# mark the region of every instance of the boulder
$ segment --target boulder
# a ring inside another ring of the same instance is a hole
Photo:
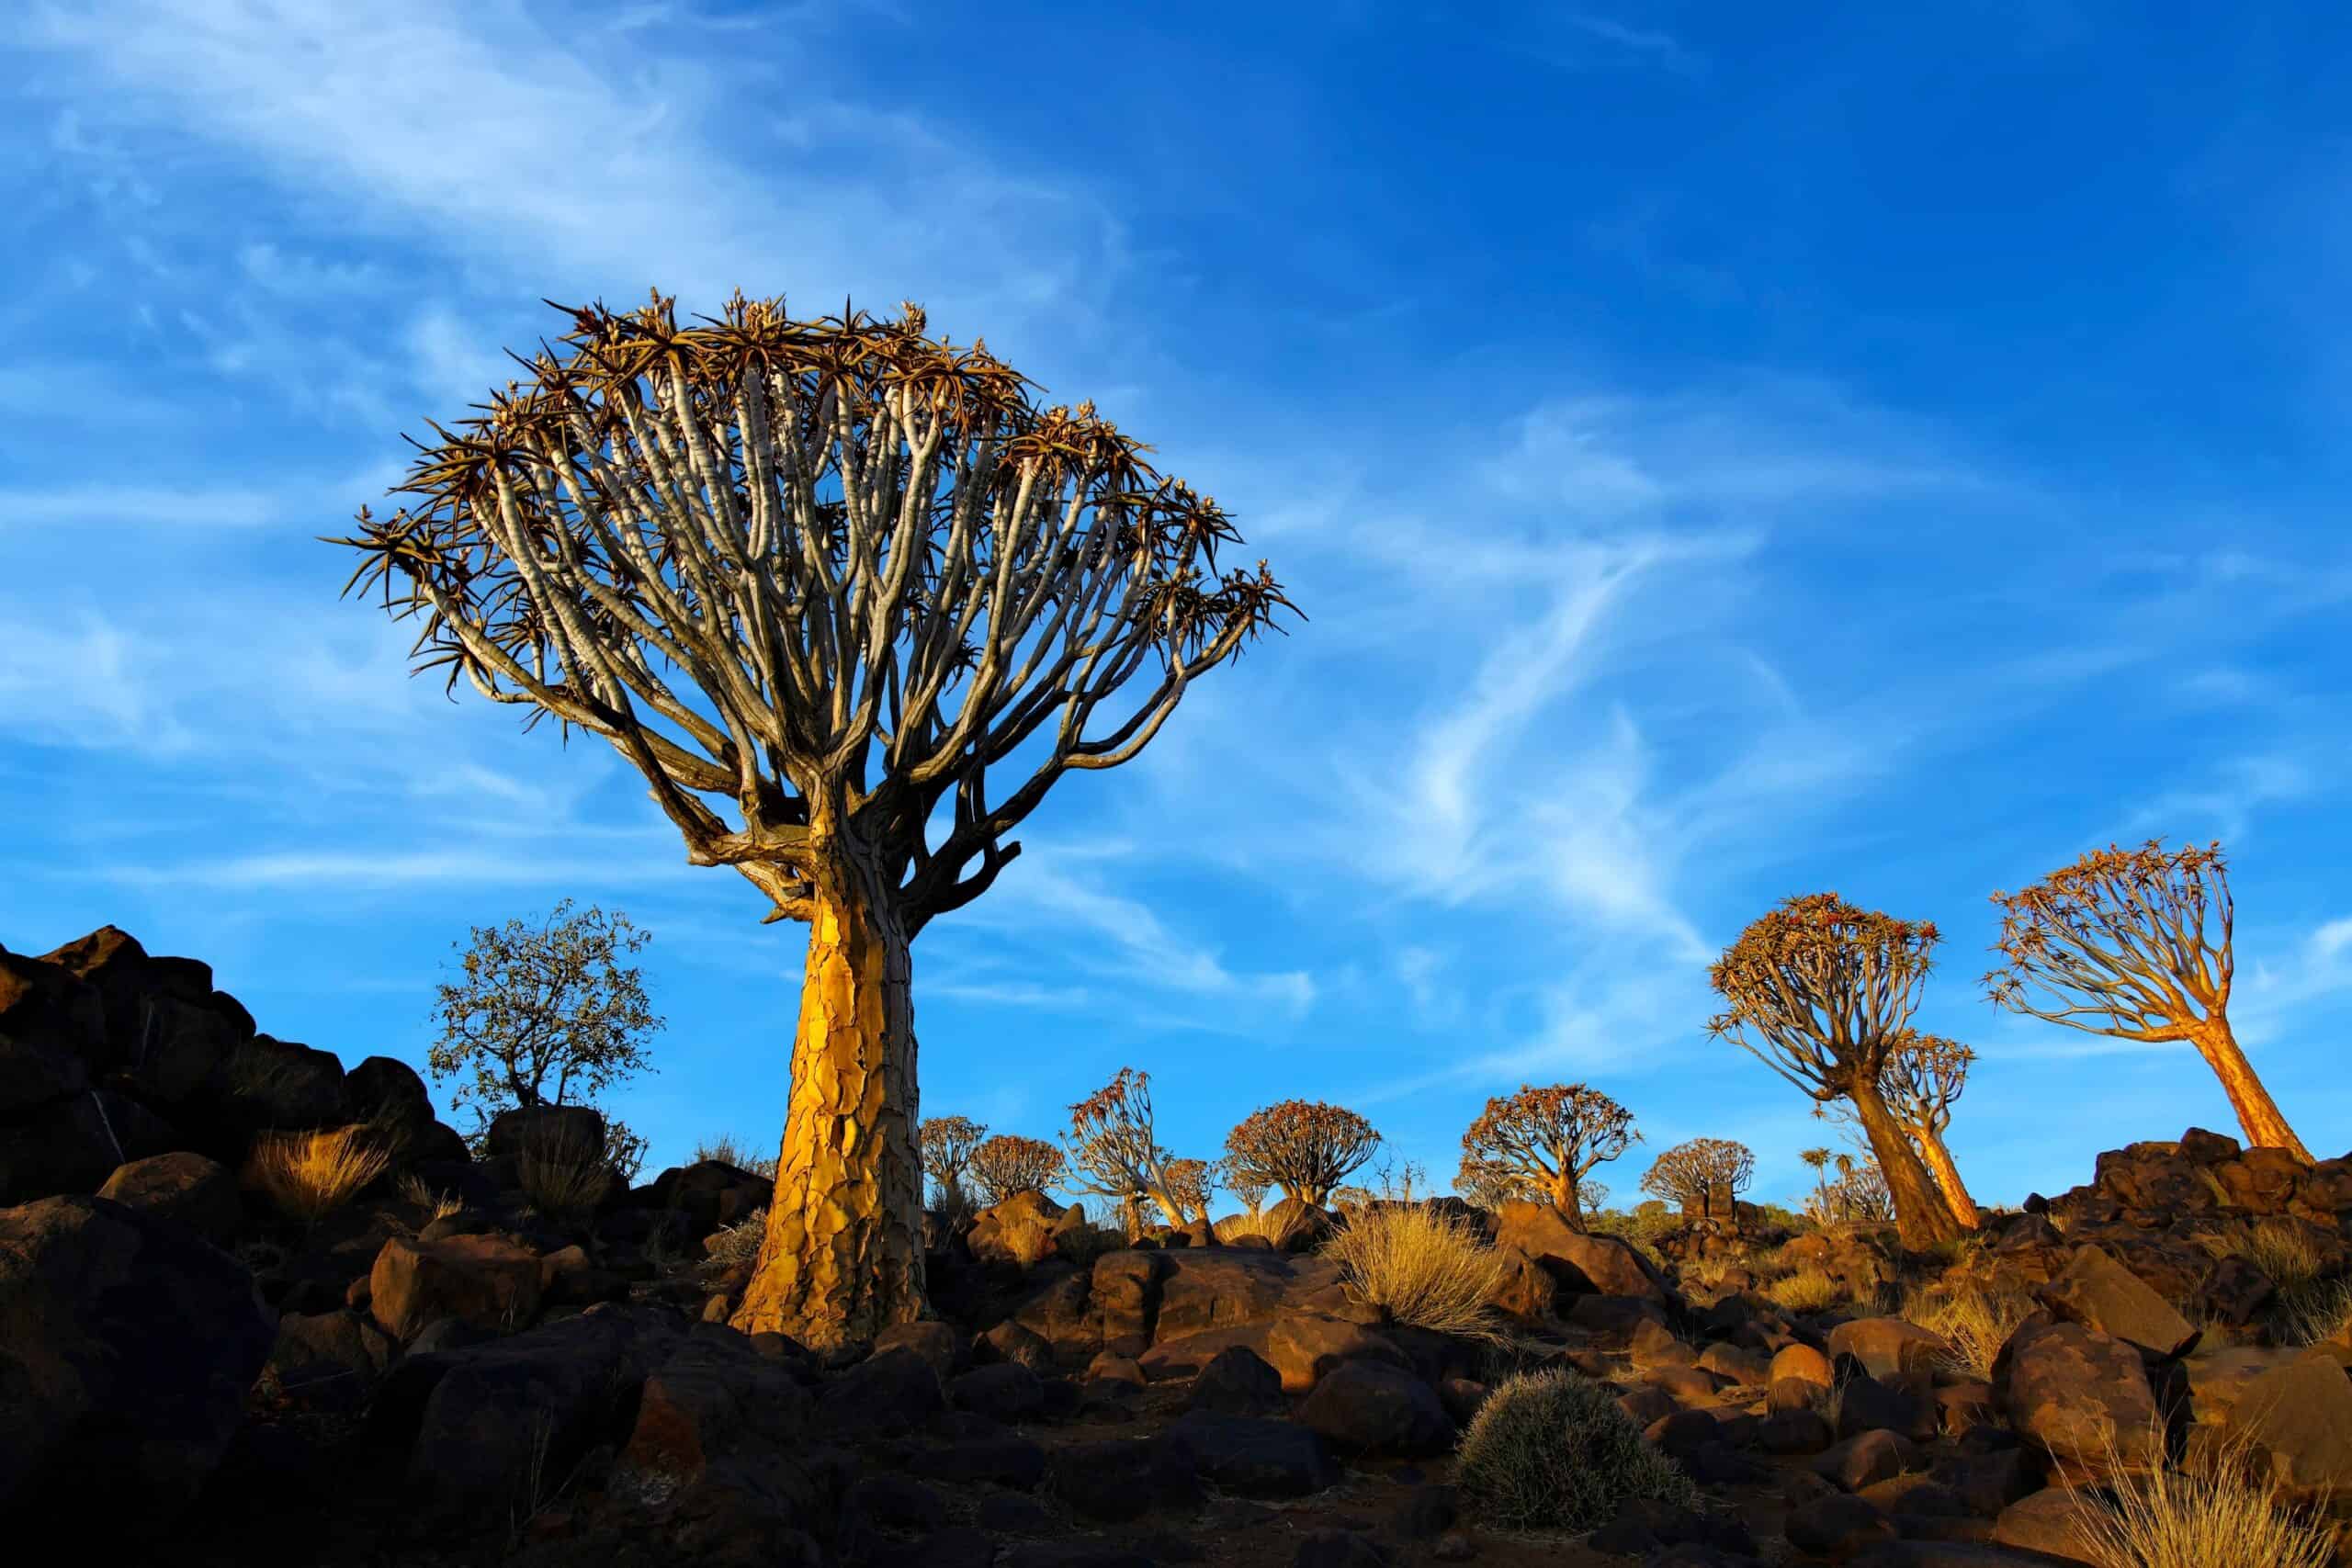
[[[1931,1373],[1948,1362],[1951,1353],[1950,1344],[1941,1337],[1896,1316],[1858,1318],[1838,1325],[1830,1331],[1827,1343],[1828,1357],[1833,1363],[1849,1358],[1871,1376],[1883,1379],[1916,1373]]]
[[[90,1087],[88,1063],[104,1051],[105,1011],[98,991],[53,964],[0,951],[0,1119],[13,1119],[34,1107],[85,1091]]]
[[[2078,1324],[2162,1359],[2176,1357],[2196,1343],[2199,1333],[2166,1300],[2097,1245],[2077,1247],[2064,1270],[2036,1292],[2040,1301],[2062,1320]]]
[[[929,1365],[942,1384],[963,1369],[966,1361],[964,1340],[952,1325],[935,1320],[915,1320],[885,1326],[873,1340],[872,1354],[880,1355],[895,1349],[910,1350]]]
[[[1337,1220],[1329,1211],[1295,1198],[1284,1197],[1264,1213],[1262,1229],[1274,1251],[1289,1254],[1310,1253],[1329,1239],[1337,1227]]]
[[[236,1179],[224,1167],[200,1155],[186,1151],[150,1156],[118,1167],[99,1189],[97,1195],[188,1227],[217,1247],[230,1247],[243,1219],[243,1206]]]
[[[333,1053],[257,1033],[234,1044],[208,1078],[202,1098],[209,1116],[223,1139],[246,1140],[263,1131],[307,1131],[347,1124],[343,1067]]]
[[[624,1440],[647,1377],[667,1359],[679,1336],[663,1316],[602,1305],[517,1336],[436,1358],[445,1364],[428,1370],[430,1388],[420,1404],[406,1471],[409,1493],[428,1520],[497,1527],[529,1515],[558,1494],[592,1447]],[[412,1377],[419,1358],[409,1358],[395,1371]]]
[[[602,1158],[605,1151],[606,1129],[604,1115],[591,1106],[546,1103],[509,1108],[492,1119],[482,1145],[487,1159],[520,1162],[528,1156],[571,1164],[586,1164]]]
[[[162,1529],[194,1498],[228,1448],[248,1392],[270,1353],[277,1326],[242,1265],[184,1226],[109,1200],[69,1195],[0,1211],[0,1511],[35,1539],[82,1539],[101,1519],[108,1532]]]
[[[1211,1248],[1159,1253],[1163,1272],[1159,1280],[1159,1303],[1152,1332],[1155,1344],[1212,1330],[1270,1321],[1286,1308],[1313,1305],[1318,1296],[1337,1296],[1340,1279],[1337,1268],[1326,1260],[1231,1248]]]
[[[1774,1354],[1769,1368],[1768,1387],[1791,1379],[1826,1390],[1834,1386],[1835,1377],[1831,1359],[1819,1350],[1802,1343],[1784,1347]]]
[[[775,1191],[775,1180],[718,1161],[701,1161],[685,1167],[665,1169],[649,1187],[632,1191],[631,1201],[639,1206],[680,1214],[683,1235],[699,1238],[735,1224],[769,1203]]]
[[[1071,1512],[1092,1522],[1112,1523],[1132,1520],[1157,1507],[1191,1507],[1202,1498],[1190,1457],[1163,1441],[1112,1441],[1073,1443],[1056,1451],[1049,1461],[1045,1483],[1055,1498]]]
[[[965,1240],[974,1258],[983,1263],[995,1262],[1030,1268],[1055,1255],[1057,1250],[1056,1225],[1066,1211],[1040,1191],[1023,1190],[978,1213]]]
[[[406,1342],[435,1319],[457,1318],[478,1329],[508,1333],[528,1325],[537,1314],[543,1291],[539,1256],[508,1236],[469,1234],[431,1240],[394,1237],[384,1244],[369,1273],[370,1309],[378,1323],[397,1340]]]
[[[1671,1301],[1673,1292],[1655,1267],[1623,1238],[1578,1232],[1551,1204],[1514,1201],[1502,1203],[1495,1213],[1495,1245],[1514,1249],[1544,1266],[1562,1292],[1644,1298],[1662,1303]]]
[[[2296,1502],[2320,1502],[2352,1493],[2352,1382],[2340,1363],[2324,1350],[2312,1349],[2272,1367],[2245,1384],[2228,1417],[2228,1430],[2266,1461],[2267,1469],[2284,1495]]]
[[[1917,1446],[1901,1433],[1882,1428],[1863,1432],[1820,1453],[1814,1461],[1814,1472],[1849,1492],[1859,1492],[1876,1483],[1909,1472],[1926,1470],[1927,1464]]]
[[[1092,1303],[1100,1319],[1101,1345],[1105,1351],[1130,1356],[1138,1354],[1151,1344],[1159,1303],[1160,1253],[1126,1250],[1104,1254],[1093,1263],[1091,1279]]]
[[[2005,1506],[1994,1523],[1991,1540],[1997,1544],[2041,1554],[2060,1562],[2095,1563],[2097,1560],[2082,1541],[2078,1522],[2085,1506],[2097,1506],[2069,1488],[2055,1486],[2030,1494]]]
[[[1182,1416],[1166,1430],[1163,1440],[1187,1463],[1197,1478],[1228,1494],[1245,1498],[1275,1499],[1305,1496],[1337,1483],[1340,1473],[1321,1434],[1286,1421],[1192,1411]]]
[[[1298,1423],[1322,1435],[1339,1452],[1414,1457],[1442,1453],[1453,1446],[1456,1428],[1432,1387],[1407,1370],[1379,1360],[1353,1359],[1341,1364],[1322,1377],[1296,1411]]]
[[[1996,1398],[2018,1436],[2043,1450],[2065,1480],[2097,1480],[2113,1472],[2143,1472],[2161,1460],[2163,1427],[2141,1356],[2133,1348],[2076,1324],[2058,1323],[2039,1313],[2017,1328],[1996,1359],[1994,1381]]]
[[[0,1128],[0,1207],[56,1196],[94,1193],[120,1165],[174,1150],[182,1143],[170,1125],[141,1105],[108,1089],[93,1089],[43,1103]]]
[[[356,1311],[341,1310],[316,1314],[284,1313],[279,1318],[277,1338],[261,1376],[261,1387],[273,1393],[308,1404],[337,1409],[356,1408],[372,1390],[397,1353],[397,1347],[373,1323]]]
[[[1256,1323],[1190,1336],[1156,1344],[1136,1361],[1148,1381],[1154,1382],[1193,1377],[1203,1371],[1216,1355],[1238,1345],[1270,1361],[1269,1324]]]
[[[902,1430],[931,1416],[944,1405],[942,1383],[929,1360],[914,1349],[901,1347],[873,1355],[829,1382],[818,1398],[823,1414],[838,1425],[854,1429]]]
[[[1342,1364],[1358,1360],[1376,1360],[1399,1368],[1410,1368],[1409,1359],[1392,1339],[1358,1323],[1317,1314],[1286,1314],[1272,1320],[1266,1336],[1268,1358],[1278,1373],[1284,1393],[1305,1393]]]
[[[1046,1402],[1045,1388],[1035,1372],[1018,1362],[1003,1361],[978,1367],[954,1379],[946,1391],[955,1408],[976,1413],[1000,1422],[1013,1423],[1034,1419],[1044,1412]]]
[[[1007,1320],[989,1329],[974,1342],[973,1350],[978,1359],[1018,1363],[1042,1378],[1055,1373],[1055,1358],[1050,1342],[1014,1320]]]
[[[1284,1407],[1283,1381],[1276,1369],[1247,1347],[1230,1346],[1213,1356],[1196,1375],[1185,1397],[1185,1408],[1208,1410],[1229,1415],[1264,1416],[1281,1413]]]

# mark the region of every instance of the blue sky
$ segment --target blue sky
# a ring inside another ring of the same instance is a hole
[[[1650,1144],[1735,1135],[1758,1151],[1758,1197],[1797,1191],[1808,1107],[1760,1065],[1705,1037],[1704,961],[1780,897],[1829,887],[1948,933],[1919,1021],[1981,1051],[1951,1140],[1980,1199],[2084,1181],[2097,1150],[2230,1120],[2199,1062],[1997,1015],[1982,999],[1995,887],[2014,887],[2109,839],[2222,837],[2235,858],[2242,1037],[2314,1150],[2352,1146],[2352,958],[2343,505],[2352,412],[2352,18],[2323,5],[2186,9],[1987,2],[1934,8],[1615,6],[1134,7],[125,2],[29,6],[0,39],[0,943],[38,952],[107,921],[209,963],[274,1034],[422,1063],[432,987],[467,925],[597,900],[650,928],[661,1069],[619,1101],[669,1164],[702,1135],[776,1136],[802,943],[739,877],[695,868],[617,757],[404,675],[407,636],[338,589],[350,563],[314,540],[381,495],[427,418],[458,418],[557,318],[537,302],[785,294],[800,314],[921,300],[936,333],[988,344],[1064,401],[1088,397],[1231,512],[1312,619],[1199,687],[1140,762],[1061,784],[996,889],[917,944],[924,1107],[1041,1136],[1123,1064],[1153,1073],[1165,1142],[1204,1155],[1251,1108],[1293,1094],[1350,1102],[1442,1180],[1483,1099],[1528,1080],[1589,1079],[1634,1109]],[[1603,1175],[1631,1196],[1641,1150]]]

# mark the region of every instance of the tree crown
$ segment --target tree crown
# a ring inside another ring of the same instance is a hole
[[[1523,1087],[1512,1096],[1492,1098],[1462,1138],[1465,1169],[1474,1162],[1519,1171],[1541,1187],[1563,1175],[1577,1180],[1597,1165],[1618,1157],[1640,1134],[1628,1110],[1603,1092],[1581,1084]]]
[[[1641,1190],[1686,1204],[1719,1187],[1735,1195],[1747,1186],[1753,1173],[1754,1156],[1746,1145],[1732,1140],[1697,1138],[1664,1150],[1640,1182]]]
[[[1093,1193],[1125,1203],[1149,1195],[1168,1194],[1168,1151],[1157,1144],[1148,1074],[1125,1066],[1105,1088],[1071,1107],[1071,1121],[1065,1137],[1065,1162],[1072,1190]]]
[[[909,931],[978,895],[1019,849],[1004,839],[1067,770],[1113,767],[1139,752],[1193,681],[1292,608],[1268,570],[1217,572],[1216,548],[1239,537],[1216,502],[1151,468],[1142,446],[1085,404],[1036,409],[1023,378],[985,350],[930,339],[919,307],[886,322],[852,310],[811,322],[789,319],[781,299],[731,299],[719,317],[680,328],[671,298],[628,311],[562,307],[574,329],[520,364],[529,376],[425,447],[395,494],[414,498],[385,520],[362,508],[346,546],[363,557],[345,591],[373,585],[396,618],[421,618],[416,666],[605,738],[644,774],[697,864],[734,866],[774,901],[769,919],[807,918],[834,857],[854,852],[881,874]],[[987,773],[1025,749],[1035,761],[1023,782],[992,801]],[[1095,712],[1158,656],[1137,703],[1098,728]],[[927,826],[952,794],[952,819],[935,845]]]
[[[1323,1102],[1290,1100],[1260,1109],[1234,1127],[1226,1140],[1227,1166],[1230,1172],[1283,1187],[1289,1194],[1327,1193],[1362,1168],[1377,1149],[1381,1138],[1366,1119],[1352,1111]]]
[[[987,1134],[987,1127],[961,1115],[925,1119],[918,1128],[918,1145],[925,1173],[943,1190],[958,1187],[976,1150]]]
[[[2003,919],[1996,949],[2008,962],[1984,977],[1989,998],[1997,1007],[2081,1030],[2145,1042],[2182,1040],[2206,1020],[2225,1016],[2233,973],[2233,910],[2221,844],[2168,851],[2153,839],[2139,849],[2094,851],[2017,894],[1993,893]],[[2218,927],[2218,942],[2207,935],[2209,917]]]
[[[987,1138],[973,1150],[968,1171],[984,1201],[993,1206],[1022,1191],[1045,1191],[1057,1183],[1062,1174],[1063,1152],[1050,1142],[1017,1135],[1001,1134]]]
[[[1976,1055],[1969,1046],[1945,1037],[1906,1031],[1890,1052],[1880,1080],[1883,1097],[1911,1121],[1939,1134],[1949,1124],[1951,1106],[1961,1094]]]
[[[1849,904],[1834,892],[1792,897],[1749,925],[1709,970],[1710,983],[1725,1006],[1707,1025],[1712,1034],[1736,1043],[1815,1100],[1827,1100],[1851,1092],[1857,1083],[1874,1084],[1887,1053],[1915,1010],[1939,933],[1932,923],[1906,921]]]

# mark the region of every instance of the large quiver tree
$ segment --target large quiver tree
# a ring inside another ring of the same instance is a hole
[[[1232,1128],[1226,1141],[1225,1168],[1240,1180],[1279,1186],[1288,1198],[1320,1207],[1329,1205],[1333,1192],[1373,1156],[1380,1145],[1380,1135],[1361,1113],[1324,1102],[1292,1100],[1263,1107]]]
[[[1093,406],[1034,408],[1022,378],[984,351],[930,340],[922,310],[793,321],[780,300],[731,299],[720,319],[681,329],[669,299],[633,310],[575,310],[562,353],[543,344],[517,384],[422,454],[399,493],[414,502],[339,541],[366,556],[349,586],[378,583],[395,615],[422,618],[418,665],[610,741],[643,775],[695,864],[734,867],[771,901],[768,917],[810,924],[778,1182],[760,1257],[733,1322],[829,1347],[914,1317],[922,1306],[921,1188],[909,945],[927,922],[980,895],[1019,850],[1008,836],[1065,773],[1127,761],[1159,732],[1190,682],[1238,652],[1286,603],[1266,569],[1217,575],[1215,550],[1238,537],[1216,503],[1158,472]]]
[[[2234,1036],[2227,1015],[2233,975],[2233,906],[2219,842],[2169,852],[2153,839],[2137,851],[2096,850],[2017,894],[1993,893],[2003,918],[1997,948],[2007,963],[1985,977],[1990,998],[1998,1007],[2067,1027],[2143,1043],[2190,1042],[2217,1076],[2250,1145],[2284,1148],[2307,1165],[2312,1156],[2255,1072]]]
[[[1711,1033],[1740,1045],[1819,1103],[1849,1100],[1885,1176],[1903,1244],[1917,1250],[1958,1235],[1961,1229],[1883,1097],[1881,1081],[1890,1055],[1906,1033],[1939,936],[1932,923],[1905,921],[1849,904],[1833,892],[1792,897],[1749,925],[1710,969],[1710,983],[1725,1005],[1709,1023]]]
[[[1524,1085],[1514,1095],[1493,1097],[1462,1138],[1464,1178],[1489,1193],[1513,1189],[1539,1191],[1573,1228],[1583,1229],[1585,1206],[1579,1186],[1593,1168],[1622,1155],[1631,1142],[1641,1140],[1630,1111],[1606,1093],[1580,1084],[1542,1086]]]

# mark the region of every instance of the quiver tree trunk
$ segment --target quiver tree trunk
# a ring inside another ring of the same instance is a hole
[[[1552,1179],[1549,1196],[1553,1206],[1572,1231],[1581,1232],[1586,1229],[1577,1181],[1573,1171],[1563,1170]]]
[[[1918,1150],[1941,1192],[1947,1206],[1957,1222],[1963,1229],[1975,1230],[1981,1225],[1981,1214],[1965,1187],[1955,1162],[1939,1133],[1931,1128],[1920,1128],[1917,1136]]]
[[[817,892],[792,1061],[788,1109],[763,1244],[732,1325],[747,1333],[781,1331],[813,1349],[871,1339],[883,1328],[918,1317],[923,1300],[918,1105],[909,941],[867,879],[844,875]]]
[[[1906,1249],[1917,1251],[1961,1235],[1962,1226],[1873,1081],[1856,1082],[1848,1092],[1883,1176],[1894,1206],[1901,1243]]]
[[[2286,1149],[2305,1166],[2312,1163],[2311,1156],[2252,1068],[2224,1017],[2209,1018],[2190,1037],[2224,1089],[2249,1145]]]

